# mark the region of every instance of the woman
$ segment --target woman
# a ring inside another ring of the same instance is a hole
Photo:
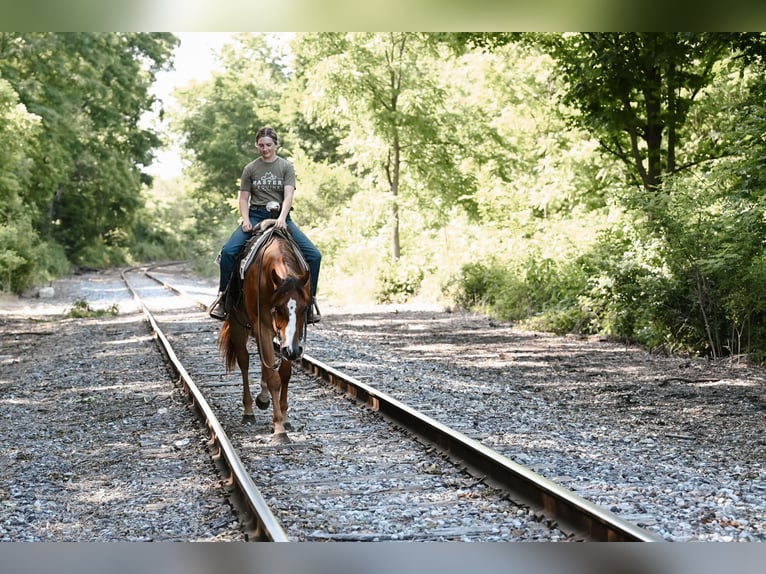
[[[223,296],[228,285],[237,255],[250,237],[250,232],[262,221],[271,217],[265,206],[270,202],[279,202],[280,208],[275,227],[289,230],[294,240],[301,250],[310,270],[312,303],[309,307],[307,323],[317,323],[321,317],[315,299],[321,260],[321,254],[316,247],[303,233],[292,220],[290,216],[296,183],[296,178],[293,164],[275,153],[280,143],[274,129],[270,127],[263,127],[255,134],[260,157],[246,165],[242,173],[239,194],[239,207],[243,222],[233,233],[221,252],[219,294],[208,313],[215,319],[224,320],[226,316]]]

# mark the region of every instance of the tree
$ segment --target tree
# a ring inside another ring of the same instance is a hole
[[[172,118],[174,130],[180,134],[196,185],[192,191],[202,215],[201,222],[219,221],[229,213],[236,197],[243,166],[257,156],[255,134],[260,127],[271,124],[281,136],[281,146],[289,145],[285,127],[280,118],[281,94],[287,80],[286,71],[274,47],[267,42],[265,35],[240,35],[233,44],[226,46],[220,56],[223,69],[206,82],[193,84],[178,91],[181,112]]]
[[[686,123],[693,104],[716,77],[722,60],[731,54],[733,45],[742,39],[732,34],[720,33],[584,33],[580,34],[549,34],[538,36],[539,41],[553,54],[569,87],[564,100],[579,111],[576,121],[598,137],[604,150],[622,160],[644,190],[657,190],[664,178],[715,157],[720,153],[710,141],[701,141],[695,146],[686,145],[697,135],[686,130]]]
[[[168,63],[177,38],[167,33],[150,34],[132,33],[121,34],[65,33],[18,34],[2,33],[0,37],[0,73],[10,84],[28,110],[41,118],[43,128],[34,143],[31,155],[33,179],[24,190],[22,201],[29,207],[37,233],[58,239],[72,257],[77,258],[90,243],[101,242],[107,245],[115,244],[129,232],[142,185],[151,179],[142,171],[153,159],[153,150],[160,142],[156,134],[140,124],[141,115],[152,108],[154,101],[149,89],[157,72]]]
[[[297,50],[302,56],[307,87],[304,109],[307,116],[321,124],[344,123],[347,131],[340,147],[348,153],[351,168],[374,187],[383,187],[390,198],[391,254],[396,261],[401,255],[399,228],[401,199],[403,192],[421,204],[435,201],[440,204],[442,213],[452,205],[462,204],[470,209],[475,183],[473,178],[461,172],[459,164],[464,154],[453,134],[460,124],[459,114],[445,108],[445,91],[434,78],[439,55],[420,33],[389,33],[307,34],[299,37]]]
[[[40,118],[28,112],[9,83],[0,77],[0,165],[3,169],[0,173],[0,290],[23,291],[31,280],[37,239],[31,224],[31,216],[25,212],[21,193],[31,180],[30,167],[31,163],[30,146],[39,133]]]
[[[567,86],[562,99],[579,112],[572,120],[598,138],[604,150],[624,163],[635,182],[647,190],[657,190],[664,178],[726,153],[712,138],[704,139],[686,126],[693,105],[722,72],[722,66],[736,65],[742,68],[766,55],[766,36],[761,33],[673,33],[582,33],[560,34],[454,33],[442,34],[438,37],[459,52],[470,46],[491,50],[512,42],[530,43],[540,46],[552,55]]]

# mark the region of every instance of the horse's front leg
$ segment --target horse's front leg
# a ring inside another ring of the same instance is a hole
[[[282,380],[280,376],[282,366],[280,365],[279,371],[273,367],[275,357],[272,342],[273,334],[270,334],[270,330],[263,328],[262,333],[268,335],[257,341],[259,347],[261,358],[261,392],[256,403],[261,404],[267,390],[272,403],[274,430],[273,441],[279,443],[289,442],[284,424],[284,417],[282,409],[282,401],[281,394]]]
[[[258,395],[256,396],[255,401],[256,406],[261,410],[267,409],[270,403],[270,394],[266,383],[263,377],[261,378],[260,387],[261,389]],[[262,367],[263,370],[263,364]]]
[[[278,372],[273,369],[264,370],[263,375],[271,397],[273,412],[274,435],[273,438],[275,442],[287,442],[287,438],[285,424],[285,419],[281,404],[281,390],[282,384]]]
[[[292,371],[292,362],[287,360],[282,360],[279,370],[279,376],[281,383],[279,402],[282,415],[283,425],[286,430],[293,430],[288,415],[288,386]]]
[[[261,347],[261,342],[258,337],[257,331],[255,334],[256,341],[261,359],[261,372],[260,391],[255,400],[256,406],[261,410],[266,410],[270,404],[271,396],[267,383],[267,379],[265,372],[273,370],[269,365],[273,365],[274,359],[274,355],[272,350],[265,351]],[[263,353],[268,353],[268,356],[267,356]]]

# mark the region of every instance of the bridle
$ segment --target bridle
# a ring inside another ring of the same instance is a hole
[[[275,358],[273,367],[265,364],[260,345],[265,344],[262,334],[261,309],[261,296],[260,289],[263,265],[263,261],[266,251],[269,246],[276,238],[274,234],[275,228],[272,227],[265,232],[270,234],[261,248],[261,252],[259,256],[256,260],[258,266],[257,293],[256,307],[257,311],[257,320],[258,330],[256,347],[258,351],[260,361],[262,366],[270,369],[276,371],[280,368],[282,360],[281,349],[275,349]],[[272,328],[276,337],[279,337],[279,330],[276,321],[275,307],[273,305],[270,310],[272,317]],[[301,337],[305,342],[307,334],[307,321],[308,305],[304,313],[304,319]]]

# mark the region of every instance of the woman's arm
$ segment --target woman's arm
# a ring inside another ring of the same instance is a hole
[[[284,190],[284,197],[280,214],[276,226],[283,229],[286,228],[286,220],[290,212],[292,205],[295,189],[295,187],[290,185],[285,185]]]
[[[239,208],[242,218],[242,229],[244,232],[248,232],[252,230],[252,225],[249,218],[249,210],[250,192],[244,191],[239,191]]]

